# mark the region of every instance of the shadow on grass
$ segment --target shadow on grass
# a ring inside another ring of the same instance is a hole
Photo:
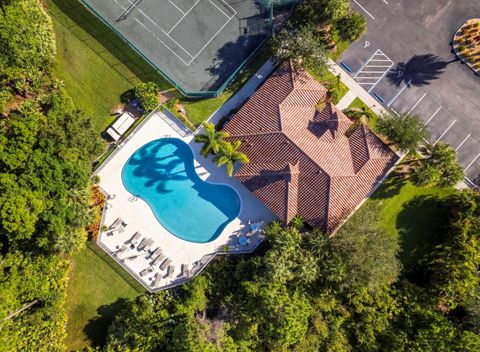
[[[378,200],[391,198],[399,194],[407,181],[401,174],[396,171],[394,171],[382,184],[377,191],[373,193],[373,195],[369,198]]]
[[[92,319],[90,319],[84,329],[85,336],[90,340],[92,346],[96,347],[105,345],[109,325],[112,323],[115,316],[125,305],[129,301],[125,298],[121,298],[116,301],[110,304],[100,306],[97,310],[98,316]]]
[[[91,13],[77,0],[50,0],[55,5],[49,7],[49,14],[53,17],[106,62],[123,77],[133,85],[142,81],[152,81],[158,84],[161,90],[173,88],[171,84],[163,78],[159,71],[154,68],[121,39],[118,35],[99,19]]]
[[[401,249],[400,259],[404,267],[404,271],[409,280],[419,285],[423,285],[429,281],[429,274],[425,269],[425,261],[436,245],[441,242],[443,237],[447,230],[448,224],[448,209],[443,205],[442,198],[432,195],[417,196],[405,204],[397,217],[396,224],[400,238],[400,243]]]

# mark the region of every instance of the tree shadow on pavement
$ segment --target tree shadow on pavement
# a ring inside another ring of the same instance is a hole
[[[458,60],[446,61],[434,54],[424,54],[422,55],[415,55],[407,62],[400,62],[393,69],[388,72],[387,77],[388,81],[398,87],[403,83],[415,86],[422,86],[427,85],[438,78],[444,71],[447,65]]]

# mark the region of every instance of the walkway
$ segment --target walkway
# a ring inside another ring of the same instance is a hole
[[[369,107],[377,114],[386,114],[389,112],[379,103],[366,91],[345,71],[330,58],[328,62],[330,71],[337,76],[339,75],[342,82],[349,88],[349,93],[348,91],[336,106],[343,110],[348,107],[355,98],[358,97]]]

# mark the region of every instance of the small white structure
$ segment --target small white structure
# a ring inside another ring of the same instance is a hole
[[[135,120],[132,114],[128,112],[123,112],[110,128],[107,129],[106,133],[110,135],[115,141],[118,141],[123,134],[134,124]]]

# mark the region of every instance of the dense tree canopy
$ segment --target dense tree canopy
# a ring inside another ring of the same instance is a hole
[[[90,208],[89,174],[91,160],[100,147],[99,135],[94,131],[91,118],[78,111],[51,73],[55,53],[54,36],[51,20],[39,0],[2,1],[4,11],[0,25],[0,252],[0,351],[64,351],[66,318],[64,306],[69,265],[68,257],[60,254],[70,253],[82,247],[86,239],[85,227],[94,220]]]
[[[419,116],[410,114],[406,114],[397,116],[391,114],[382,116],[377,122],[376,125],[378,132],[386,136],[389,140],[391,142],[397,146],[397,148],[403,152],[415,153],[420,145],[428,139],[429,135],[428,131],[424,127],[423,122]]]

